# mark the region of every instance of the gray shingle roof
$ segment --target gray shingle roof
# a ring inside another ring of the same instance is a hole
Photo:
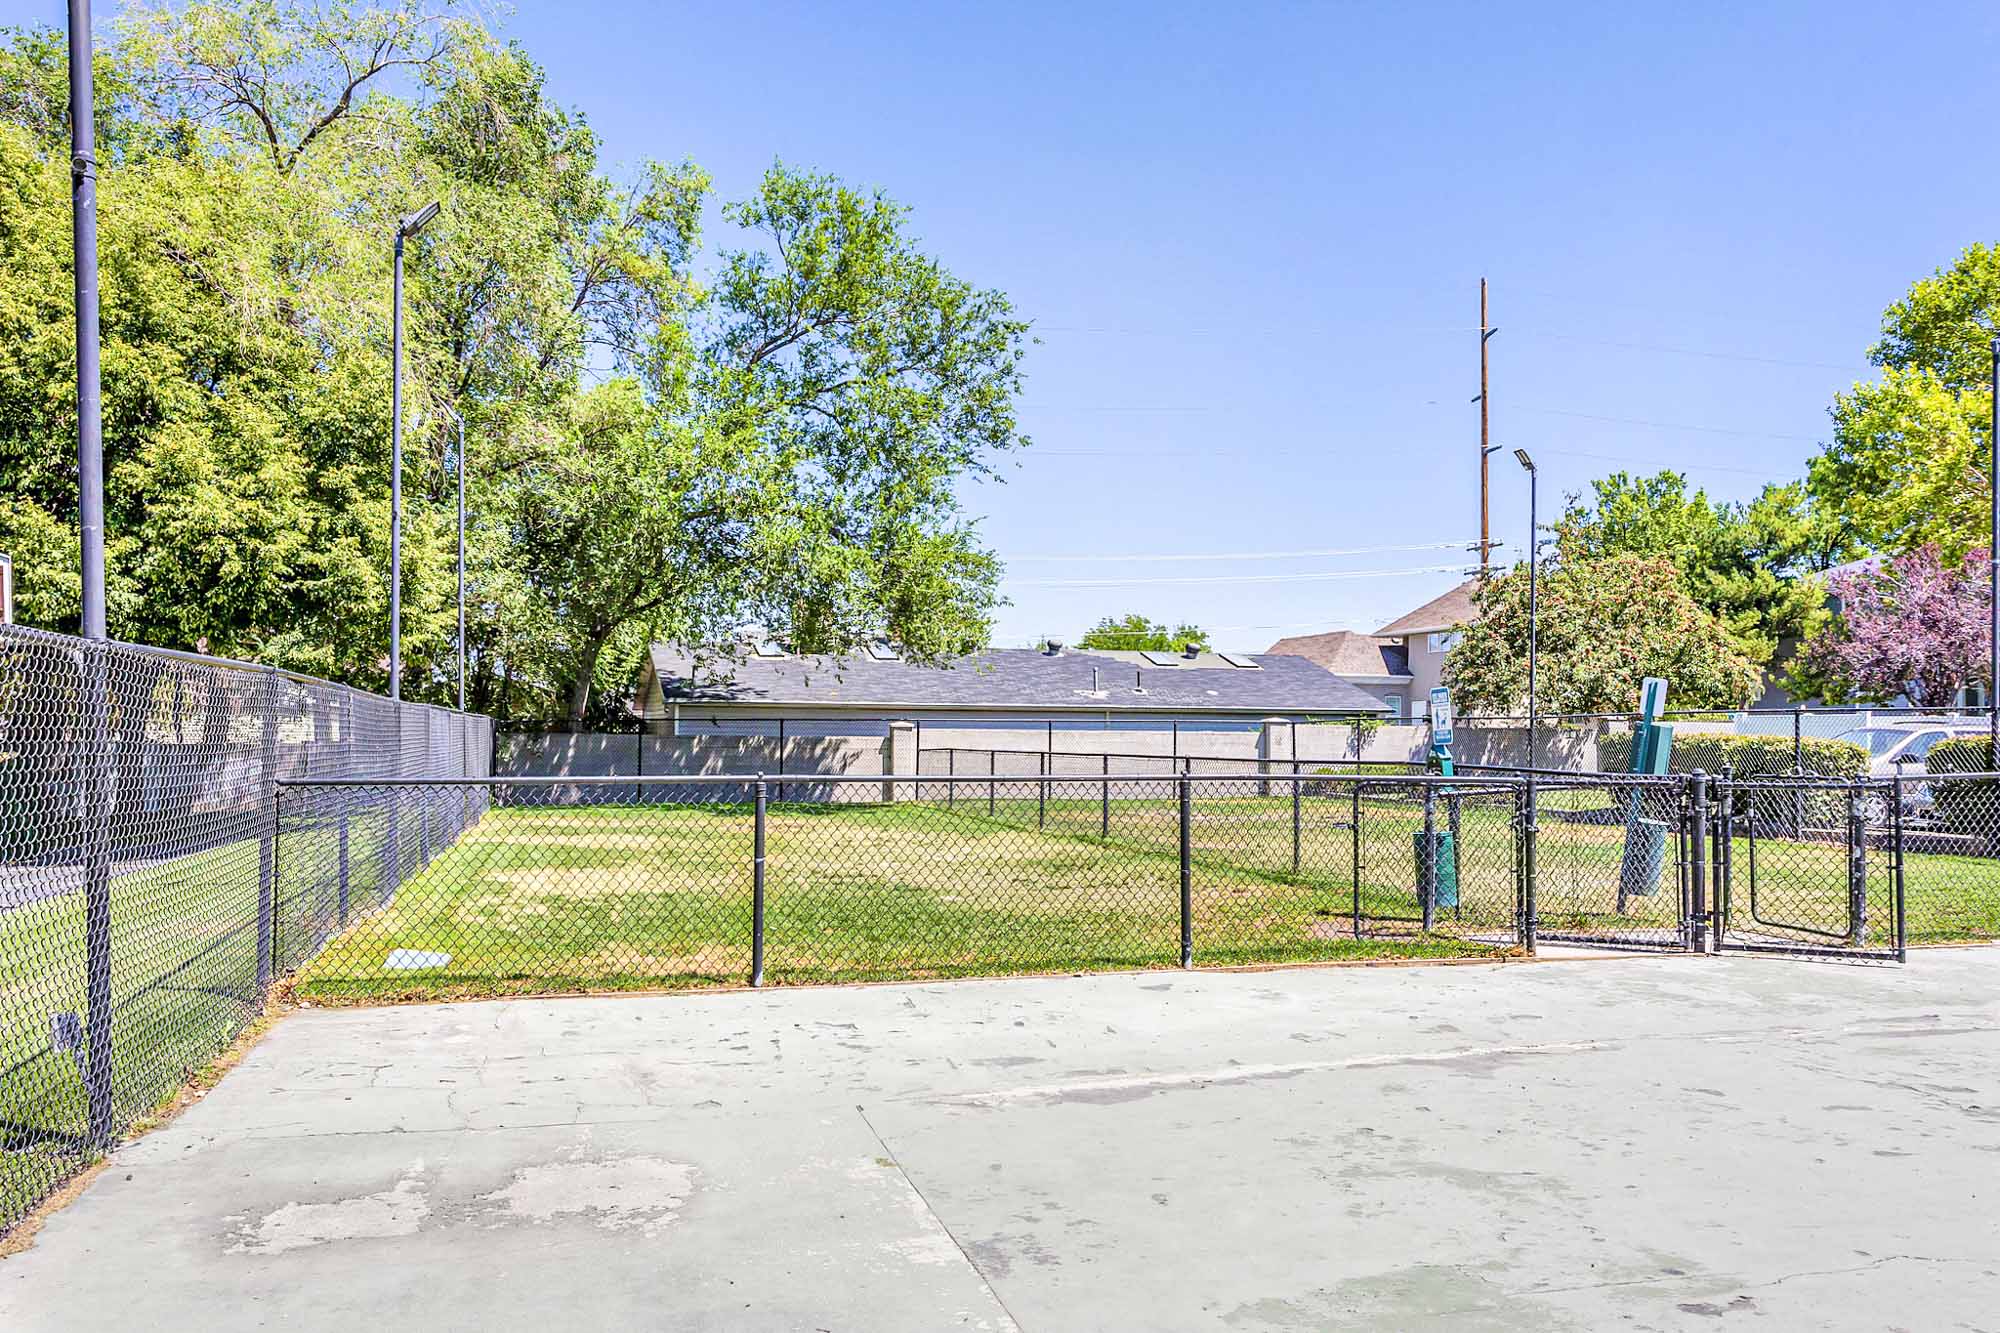
[[[1271,646],[1270,652],[1305,657],[1337,675],[1353,677],[1409,677],[1407,651],[1400,642],[1343,630],[1313,635],[1282,638]]]
[[[1397,637],[1415,634],[1446,631],[1478,621],[1479,614],[1472,595],[1480,585],[1480,578],[1474,577],[1375,632],[1379,637]]]
[[[1381,713],[1386,705],[1303,657],[1279,655],[1252,656],[1256,669],[1227,666],[1209,654],[1188,665],[1161,666],[1140,662],[1135,654],[1068,651],[1052,656],[1033,649],[994,650],[960,659],[946,669],[865,658],[752,658],[731,662],[702,656],[700,665],[686,651],[664,643],[652,646],[650,668],[659,677],[667,704],[806,705],[846,708],[869,706],[936,708],[1297,713]]]

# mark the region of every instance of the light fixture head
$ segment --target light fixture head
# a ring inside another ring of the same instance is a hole
[[[1525,449],[1517,448],[1512,452],[1523,467],[1531,472],[1535,470],[1535,464]]]
[[[440,202],[432,201],[416,212],[404,217],[399,224],[399,234],[405,237],[413,237],[432,221],[440,210]]]

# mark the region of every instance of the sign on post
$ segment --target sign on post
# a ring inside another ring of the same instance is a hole
[[[1453,740],[1453,717],[1449,689],[1445,687],[1435,687],[1429,691],[1429,710],[1432,728],[1432,742],[1434,746],[1449,746]]]

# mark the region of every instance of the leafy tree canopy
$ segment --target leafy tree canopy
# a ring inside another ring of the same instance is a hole
[[[1169,625],[1165,622],[1154,622],[1138,612],[1119,616],[1104,616],[1078,640],[1078,648],[1117,651],[1180,651],[1190,643],[1204,649],[1209,647],[1208,635],[1198,627],[1190,624]]]
[[[1783,641],[1803,641],[1825,621],[1825,590],[1816,575],[1844,557],[1847,542],[1834,524],[1813,508],[1802,484],[1768,485],[1755,501],[1734,504],[1710,500],[1703,490],[1689,491],[1684,475],[1666,470],[1647,478],[1619,472],[1594,483],[1591,503],[1573,497],[1558,525],[1558,549],[1565,558],[1592,560],[1623,554],[1658,557],[1672,562],[1691,597],[1725,626],[1739,651],[1761,665],[1772,664]]]
[[[1836,397],[1833,407],[1834,441],[1809,467],[1808,485],[1812,498],[1867,548],[1899,553],[1934,543],[1949,562],[1990,540],[1990,346],[2000,322],[2000,247],[1975,243],[1951,265],[1920,281],[1885,312],[1881,337],[1869,355],[1884,372],[1880,384],[1859,384]]]
[[[1013,412],[1026,329],[1003,295],[960,279],[916,245],[904,207],[826,176],[775,165],[747,198],[722,207],[723,234],[702,250],[710,181],[690,162],[650,161],[614,178],[587,123],[552,98],[540,67],[453,1],[208,0],[130,7],[98,60],[109,613],[115,635],[278,662],[379,689],[386,679],[390,238],[398,217],[435,198],[443,212],[407,249],[404,621],[407,692],[444,700],[452,678],[456,469],[469,477],[472,701],[485,711],[582,718],[604,692],[622,693],[649,635],[706,639],[752,618],[811,651],[894,638],[916,659],[961,653],[985,641],[1000,568],[957,505],[956,487],[1024,441]],[[39,29],[0,37],[0,540],[16,556],[22,618],[57,628],[77,621],[74,345],[70,295],[65,50],[59,35]]]
[[[1595,559],[1562,558],[1543,570],[1537,596],[1537,707],[1543,714],[1625,712],[1637,708],[1643,678],[1665,677],[1677,708],[1742,707],[1758,689],[1761,674],[1726,627],[1691,596],[1675,563],[1664,557],[1623,553]],[[1530,622],[1529,575],[1524,565],[1487,580],[1474,594],[1479,616],[1445,658],[1444,674],[1458,707],[1470,714],[1525,713]]]
[[[1924,707],[1950,707],[1963,687],[1973,683],[1991,684],[1990,637],[1991,602],[1987,553],[1977,550],[1956,566],[1945,561],[1935,545],[1928,544],[1901,556],[1835,575],[1831,583],[1841,605],[1842,616],[1808,644],[1807,661],[1831,685],[1830,694],[1868,702],[1891,701],[1904,696]]]

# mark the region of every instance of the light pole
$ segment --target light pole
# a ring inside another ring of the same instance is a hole
[[[110,666],[106,641],[100,334],[92,27],[89,0],[68,0],[68,66],[72,152],[72,207],[77,389],[77,421],[82,636],[98,645],[85,656],[84,699],[90,755],[85,778],[85,1004],[87,1028],[85,1075],[89,1137],[92,1144],[108,1148],[115,1128],[109,818],[113,803],[110,732]]]
[[[457,426],[457,450],[455,464],[457,495],[457,707],[462,713],[466,706],[465,558],[465,489],[466,481],[465,424],[463,416],[457,410],[447,407]]]
[[[1516,448],[1513,453],[1529,475],[1530,482],[1529,640],[1528,661],[1528,717],[1529,769],[1533,771],[1538,756],[1537,735],[1538,558],[1540,545],[1538,522],[1538,469],[1526,450]]]
[[[402,421],[401,401],[403,260],[406,240],[418,234],[437,214],[441,206],[435,200],[399,221],[394,241],[392,308],[392,422],[390,575],[390,650],[389,691],[391,699],[400,699],[401,667],[401,511]]]

